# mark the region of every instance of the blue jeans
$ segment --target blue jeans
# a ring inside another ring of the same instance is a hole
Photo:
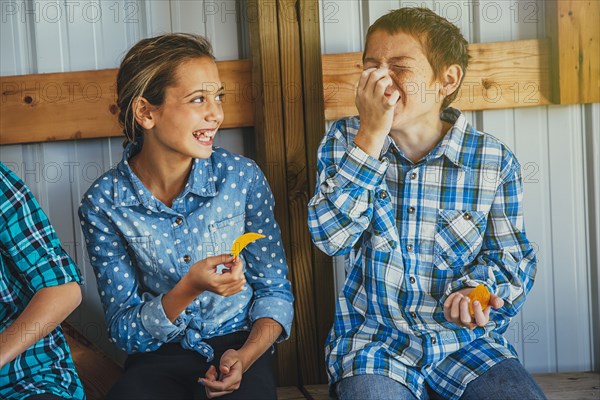
[[[545,394],[517,359],[507,359],[497,364],[473,381],[469,383],[461,399],[470,400],[493,399],[525,399],[529,400],[546,399]],[[335,395],[341,400],[417,400],[410,390],[402,384],[387,377],[379,375],[358,375],[343,379],[335,385]],[[440,396],[427,385],[427,393],[425,399],[438,400]]]

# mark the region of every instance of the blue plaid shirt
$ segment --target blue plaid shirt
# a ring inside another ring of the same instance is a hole
[[[274,199],[264,174],[253,161],[216,147],[210,159],[195,159],[185,188],[169,208],[155,198],[132,171],[127,160],[140,150],[140,145],[129,145],[124,152],[122,161],[98,179],[85,194],[79,210],[82,227],[91,264],[96,274],[99,293],[104,308],[110,336],[119,348],[129,353],[155,351],[166,342],[180,342],[182,347],[194,350],[212,360],[215,351],[204,339],[252,329],[253,322],[261,317],[270,318],[280,323],[284,330],[279,340],[289,337],[293,316],[293,299],[280,231],[273,214]],[[170,291],[195,263],[207,257],[230,252],[234,239],[245,232],[259,232],[267,237],[249,245],[240,253],[247,281],[246,289],[227,298],[207,291],[198,296],[171,324],[162,306],[162,296]]]
[[[315,195],[309,203],[309,227],[314,243],[328,255],[346,255],[346,281],[337,301],[335,319],[327,341],[326,354],[330,384],[349,376],[367,374],[385,375],[405,385],[420,399],[425,395],[425,383],[445,398],[458,400],[468,383],[502,360],[517,357],[515,350],[503,336],[511,318],[520,310],[533,284],[536,267],[534,251],[525,234],[522,207],[522,188],[520,166],[513,153],[496,138],[475,130],[458,110],[449,108],[440,117],[454,125],[437,146],[417,164],[409,161],[391,138],[387,137],[379,159],[370,156],[354,145],[353,140],[359,128],[359,117],[340,120],[334,123],[321,144],[318,153],[318,182]],[[488,326],[470,330],[445,320],[442,306],[448,295],[455,291],[484,283],[489,290],[504,299],[505,306],[492,312]]]
[[[41,289],[71,282],[81,283],[80,274],[75,264],[61,246],[56,233],[45,214],[25,184],[11,171],[4,164],[0,163],[0,332],[8,329],[25,309],[35,294]],[[60,325],[0,370],[0,399],[22,399],[33,395],[47,393],[70,399],[85,399],[83,388],[77,374]]]

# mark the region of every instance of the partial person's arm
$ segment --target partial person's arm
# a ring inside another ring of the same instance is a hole
[[[34,296],[21,315],[0,334],[0,369],[5,365],[13,360],[20,354],[50,333],[80,304],[82,296],[79,284],[75,282],[71,282],[57,286],[41,288]]]
[[[356,120],[340,120],[333,125],[320,145],[317,156],[318,178],[315,194],[308,204],[308,224],[312,239],[316,246],[328,255],[344,255],[349,253],[356,242],[371,223],[375,209],[375,203],[381,200],[382,194],[376,191],[384,179],[389,164],[387,160],[380,161],[366,153],[353,143],[349,142],[352,134],[359,126]],[[388,218],[384,213],[380,216],[384,219]],[[393,220],[388,226],[394,226]]]
[[[24,182],[4,165],[0,162],[0,251],[6,262],[5,266],[24,282],[30,291],[35,294],[23,311],[0,335],[0,367],[10,362],[38,341],[46,336],[76,308],[81,300],[81,292],[78,286],[82,281],[78,268],[62,247],[58,237],[48,218]],[[11,281],[4,281],[10,285]]]

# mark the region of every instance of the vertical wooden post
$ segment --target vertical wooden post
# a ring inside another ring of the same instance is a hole
[[[281,229],[283,244],[288,258],[290,273],[289,279],[295,284],[293,277],[294,265],[289,261],[290,249],[290,230],[286,175],[285,144],[282,133],[284,124],[282,107],[281,76],[281,68],[279,54],[279,33],[277,27],[277,6],[273,1],[251,0],[247,4],[251,51],[252,55],[252,75],[253,87],[259,92],[254,105],[257,161],[263,170],[275,195],[275,217]],[[279,386],[289,386],[298,384],[296,336],[296,322],[290,339],[278,346],[277,351]]]
[[[568,104],[600,102],[600,0],[551,0],[546,2],[546,13],[547,33],[552,42],[553,78],[553,102],[561,104]]]
[[[319,0],[300,0],[299,4],[300,14],[300,45],[302,57],[302,76],[304,84],[304,104],[305,132],[308,172],[308,198],[312,197],[315,188],[317,171],[316,160],[318,147],[324,135],[325,123],[321,46],[319,11]],[[332,259],[312,245],[316,310],[317,332],[319,363],[319,374],[321,383],[326,382],[326,372],[324,352],[325,340],[333,323],[334,309],[336,294],[334,290]]]
[[[306,165],[307,161],[305,138],[301,54],[297,12],[295,0],[278,0],[278,23],[280,35],[279,39],[283,98],[284,128],[288,190],[287,194],[290,216],[290,225],[291,251],[289,255],[293,270],[296,298],[295,308],[298,354],[298,366],[300,370],[300,379],[302,384],[318,382],[319,362],[318,354],[317,329],[315,313],[315,294],[310,236],[307,227],[308,178]]]
[[[280,385],[325,383],[324,340],[332,321],[334,296],[331,264],[327,257],[321,255],[312,244],[307,225],[307,204],[314,190],[316,149],[325,129],[317,0],[253,0],[248,3],[250,38],[253,66],[253,84],[264,92],[255,105],[255,113],[258,158],[266,173],[275,194],[277,203],[276,216],[281,226],[295,297],[294,337],[278,350]],[[251,9],[260,10],[251,14]]]

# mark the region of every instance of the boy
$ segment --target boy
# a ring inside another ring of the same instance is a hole
[[[536,268],[535,252],[525,235],[522,211],[522,188],[519,163],[509,149],[493,137],[475,130],[458,110],[447,107],[456,97],[468,64],[468,44],[455,26],[426,8],[404,8],[381,17],[369,28],[363,57],[364,69],[357,86],[356,103],[360,116],[337,121],[324,138],[318,152],[318,180],[316,192],[309,204],[309,226],[314,243],[328,255],[346,255],[346,281],[337,301],[334,325],[327,340],[326,355],[332,395],[342,399],[511,398],[544,398],[543,393],[517,360],[517,353],[502,335],[514,315],[520,310],[532,286]],[[480,283],[491,291],[490,305],[483,309],[478,301],[473,302],[473,316],[469,310],[469,293]]]
[[[0,399],[31,399],[42,400],[67,399],[85,399],[83,388],[76,371],[67,344],[59,325],[81,302],[80,277],[77,267],[61,247],[57,236],[47,217],[25,184],[4,165],[0,162]]]

